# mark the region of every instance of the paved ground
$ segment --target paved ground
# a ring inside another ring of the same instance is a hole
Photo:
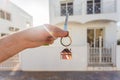
[[[16,72],[4,71],[0,71],[0,80],[120,80],[120,72],[24,72],[20,71]]]

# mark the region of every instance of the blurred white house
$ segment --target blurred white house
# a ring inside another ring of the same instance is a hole
[[[98,71],[111,70],[120,70],[120,65],[119,61],[120,57],[120,46],[117,45],[117,24],[120,20],[120,8],[119,3],[120,5],[120,0],[49,0],[50,18],[50,24],[56,25],[60,27],[61,28],[63,28],[65,19],[66,11],[68,11],[69,15],[68,24],[68,28],[70,35],[72,39],[72,44],[67,48],[71,49],[71,53],[62,53],[61,55],[61,51],[66,48],[60,44],[60,39],[57,39],[53,45],[45,46],[37,47],[39,48],[28,49],[21,52],[20,57],[21,64],[20,65],[20,69],[24,71],[93,71],[100,70]],[[16,24],[16,22],[13,23]]]
[[[50,24],[56,25],[60,27],[61,28],[63,28],[65,20],[66,11],[68,11],[69,15],[68,24],[68,28],[70,35],[72,39],[72,45],[68,47],[71,48],[72,53],[68,54],[61,54],[61,51],[66,47],[63,47],[60,43],[60,39],[57,39],[53,45],[49,46],[45,46],[37,48],[27,50],[23,51],[21,55],[22,57],[22,63],[21,68],[22,70],[35,71],[91,71],[101,70],[99,71],[108,70],[120,70],[120,65],[119,61],[120,57],[120,46],[117,45],[117,24],[120,20],[120,8],[119,3],[120,5],[120,0],[49,0],[50,18]]]
[[[23,10],[8,0],[0,0],[0,37],[7,35],[11,34],[10,33],[18,31],[26,28],[27,27],[31,27],[33,23],[33,21],[32,16],[31,16]],[[11,69],[19,64],[19,55],[17,55],[0,64],[0,70],[4,70],[4,69],[6,70]]]

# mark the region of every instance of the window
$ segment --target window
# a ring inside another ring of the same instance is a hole
[[[10,21],[11,19],[11,14],[6,12],[2,10],[0,10],[0,18],[5,19]]]
[[[102,28],[98,29],[88,29],[87,32],[87,42],[88,42],[90,47],[95,47],[93,48],[100,47],[100,44],[103,48],[103,40],[104,36],[103,38],[104,33]],[[101,37],[101,41],[100,39]]]
[[[87,3],[87,14],[91,14],[96,13],[94,14],[101,13],[101,0],[88,0]]]
[[[65,16],[66,15],[66,11],[68,11],[69,15],[73,15],[73,2],[68,2],[68,3],[64,2],[64,3],[61,3],[61,16]],[[67,9],[67,10],[66,9]]]
[[[0,18],[5,19],[10,21],[11,19],[11,14],[2,10],[0,10]]]
[[[11,14],[6,12],[6,20],[9,20],[10,22],[11,18]]]
[[[19,28],[15,28],[15,31],[19,31],[20,29]]]
[[[9,31],[19,31],[19,28],[13,27],[9,27]]]
[[[95,13],[101,13],[101,4],[100,0],[96,0],[94,1],[95,3],[95,7],[94,5]]]
[[[14,27],[9,27],[9,31],[14,31]]]
[[[87,1],[87,14],[93,14],[93,1],[91,0],[92,1]]]
[[[5,12],[2,10],[0,10],[0,18],[5,19]]]
[[[1,33],[0,36],[2,37],[8,35],[7,33]]]

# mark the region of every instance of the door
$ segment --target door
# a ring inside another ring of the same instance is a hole
[[[97,47],[101,47],[99,46],[103,47],[103,29],[101,28],[99,29],[88,29],[87,32],[87,43],[89,43],[89,46],[92,47],[96,48]]]
[[[113,65],[112,60],[113,48],[105,48],[103,44],[104,42],[103,37],[104,39],[104,32],[102,28],[98,29],[88,29],[87,32],[87,41],[89,45],[88,48],[88,65],[91,66],[109,66]]]

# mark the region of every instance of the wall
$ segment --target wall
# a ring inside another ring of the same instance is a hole
[[[116,44],[117,40],[117,26],[115,22],[109,22],[106,27],[105,30],[106,30],[105,35],[105,41],[106,45],[104,46],[109,47],[110,47],[112,43],[113,44]]]
[[[50,46],[42,47],[31,49],[26,50],[22,52],[21,57],[21,61],[22,65],[21,66],[22,70],[29,71],[61,71],[77,71],[81,70],[86,71],[87,69],[87,29],[90,28],[103,28],[105,31],[105,41],[109,41],[109,44],[113,45],[112,44],[116,39],[115,33],[116,29],[116,27],[114,23],[110,23],[109,21],[94,21],[96,22],[91,22],[84,24],[77,23],[73,22],[69,23],[70,36],[72,37],[72,41],[73,41],[71,46],[70,46],[72,50],[73,56],[72,60],[61,60],[60,57],[60,53],[64,48],[65,47],[61,46],[59,39],[56,40],[54,44]],[[62,28],[63,26],[63,24],[56,24]],[[107,42],[106,43],[107,45]]]
[[[120,70],[120,46],[119,44],[116,48],[116,63],[117,65],[116,64],[117,70]]]
[[[86,34],[87,36],[87,31],[86,30],[87,28],[88,27],[83,24],[78,23],[74,22],[69,22],[68,24],[68,28],[69,34],[72,39],[72,46],[83,46],[87,45],[86,41],[87,42],[86,40],[87,38]],[[53,45],[53,46],[57,46],[59,43],[60,45],[59,41],[56,41]],[[62,28],[63,28],[63,24],[57,24],[57,26],[58,26]]]
[[[42,47],[31,49],[26,50],[21,53],[21,66],[22,70],[27,71],[71,71],[86,70],[87,64],[87,48],[86,46],[80,47],[72,47],[72,60],[64,60],[60,59],[60,52],[65,48],[63,47],[53,47],[47,46],[49,47],[45,46],[47,47]]]

